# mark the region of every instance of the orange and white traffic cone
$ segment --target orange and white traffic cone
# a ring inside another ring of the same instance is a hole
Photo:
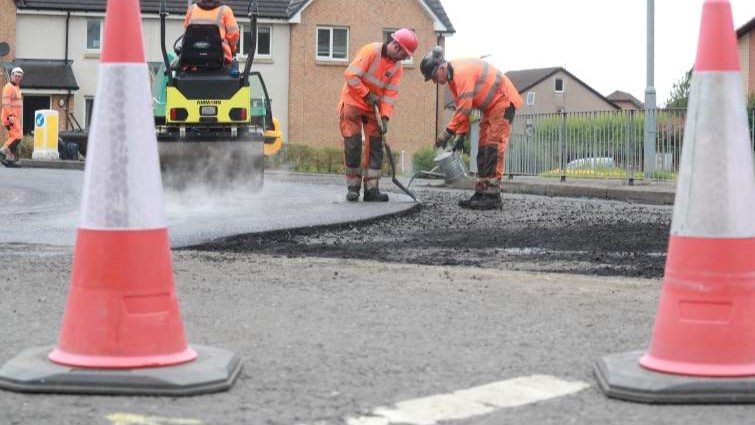
[[[152,117],[149,74],[144,55],[139,0],[108,0],[103,47],[83,186],[80,221],[76,240],[69,295],[58,346],[51,351],[48,346],[27,350],[0,368],[0,388],[36,392],[174,395],[188,395],[229,389],[240,371],[240,361],[233,353],[215,348],[187,345],[174,286],[170,248],[165,216],[157,144]]]
[[[729,0],[706,0],[703,7],[701,31],[692,83],[662,294],[649,351],[610,355],[596,362],[595,373],[601,388],[608,396],[649,403],[755,403],[755,345],[750,341],[755,333],[755,177],[749,141],[743,83]]]

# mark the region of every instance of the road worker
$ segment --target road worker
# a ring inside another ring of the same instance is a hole
[[[231,8],[225,5],[219,0],[200,0],[199,2],[190,6],[187,11],[184,24],[185,28],[192,24],[213,24],[217,25],[220,31],[221,40],[223,40],[224,58],[226,64],[231,64],[237,49],[237,45],[240,37],[240,33],[237,21]]]
[[[348,201],[358,201],[363,177],[362,136],[362,127],[364,129],[366,144],[366,168],[364,178],[364,193],[363,200],[367,202],[388,202],[388,195],[379,191],[379,182],[383,161],[383,142],[382,135],[387,129],[398,95],[403,68],[402,61],[414,54],[418,44],[418,40],[414,32],[403,27],[391,34],[391,41],[384,43],[377,42],[365,45],[359,51],[344,73],[345,80],[337,110],[340,118],[340,128],[344,144],[345,169]],[[373,107],[378,106],[381,123],[378,123]]]
[[[503,173],[504,155],[511,131],[516,109],[521,107],[523,100],[509,79],[493,66],[480,58],[446,61],[442,48],[437,45],[433,50],[424,56],[421,62],[420,69],[426,81],[432,80],[436,84],[443,85],[447,84],[453,97],[456,109],[452,118],[436,140],[436,147],[444,148],[453,136],[457,140],[466,136],[470,129],[469,114],[475,108],[482,112],[477,160],[478,178],[474,193],[470,199],[460,201],[459,205],[463,208],[479,210],[498,209],[502,207],[500,188]]]
[[[0,160],[5,164],[17,161],[17,150],[22,138],[22,130],[23,100],[20,85],[24,75],[24,71],[21,68],[17,67],[12,69],[9,81],[4,87],[2,91],[2,102],[0,116],[3,125],[8,132],[9,136],[7,140],[0,149]]]

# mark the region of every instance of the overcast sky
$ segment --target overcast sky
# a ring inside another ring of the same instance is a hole
[[[447,58],[492,55],[486,59],[503,71],[561,66],[606,97],[615,90],[627,91],[643,102],[647,83],[646,60],[646,22],[647,0],[440,0],[455,27],[456,33],[447,39]],[[658,106],[664,105],[672,88],[694,64],[698,38],[703,0],[655,0],[655,86]],[[755,17],[755,0],[730,0],[735,30]]]

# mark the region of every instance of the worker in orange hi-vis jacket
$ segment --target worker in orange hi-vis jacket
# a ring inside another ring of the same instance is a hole
[[[479,210],[500,209],[502,205],[500,190],[504,164],[504,155],[511,131],[516,109],[521,107],[523,102],[520,95],[509,79],[493,66],[482,59],[466,59],[446,61],[441,47],[436,46],[432,51],[424,56],[420,65],[420,69],[426,81],[431,80],[437,84],[447,84],[454,99],[456,110],[446,129],[441,133],[436,141],[436,147],[444,147],[454,135],[456,141],[462,141],[470,129],[468,114],[475,108],[481,111],[479,146],[477,158],[478,172],[478,180],[475,187],[475,192],[470,199],[460,201],[459,205],[463,208]]]
[[[220,35],[223,42],[224,56],[226,64],[231,64],[234,56],[237,51],[237,45],[240,37],[240,33],[237,21],[231,8],[225,5],[219,0],[201,0],[196,4],[191,5],[188,9],[185,17],[184,28],[188,27],[191,24],[212,24],[217,25],[220,31]]]
[[[358,201],[362,180],[362,127],[364,127],[366,146],[367,167],[364,179],[364,193],[363,200],[367,202],[388,202],[388,195],[379,191],[379,181],[383,160],[383,141],[382,136],[387,130],[398,95],[403,66],[401,61],[412,56],[418,45],[418,40],[414,32],[403,27],[392,34],[392,41],[385,43],[371,43],[362,47],[344,73],[345,80],[337,110],[339,115],[341,134],[343,138],[348,201]],[[374,111],[374,106],[378,107],[382,123],[378,123]]]
[[[10,80],[3,88],[2,93],[2,101],[0,115],[0,120],[8,132],[9,136],[7,140],[0,149],[0,159],[4,162],[14,162],[17,158],[17,149],[22,139],[22,128],[23,100],[20,85],[24,75],[24,71],[20,68],[16,67],[11,71]]]

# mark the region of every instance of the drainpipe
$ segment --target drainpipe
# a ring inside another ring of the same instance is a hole
[[[434,139],[437,139],[439,132],[439,117],[440,113],[439,106],[439,99],[440,85],[436,83],[436,90],[435,99],[436,103],[435,108],[435,120]],[[442,40],[442,35],[439,33],[437,36],[436,45],[439,46]]]
[[[65,29],[65,54],[64,58],[66,65],[69,57],[69,35],[71,12],[67,10]],[[73,130],[72,124],[71,126],[69,115],[70,111],[71,90],[68,88],[67,92],[65,104],[66,117],[66,128]]]
[[[65,59],[67,62],[69,55],[69,36],[70,20],[71,14],[70,10],[68,11],[67,12],[66,20],[65,33]]]

